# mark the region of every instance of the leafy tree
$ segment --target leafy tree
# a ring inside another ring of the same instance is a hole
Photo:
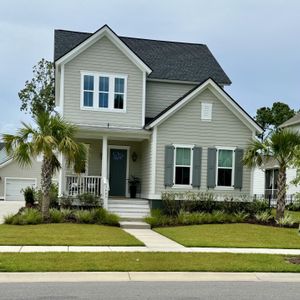
[[[258,109],[256,115],[255,119],[261,126],[264,130],[267,135],[274,130],[275,130],[283,123],[295,115],[295,111],[288,106],[287,104],[280,102],[274,102],[271,108],[269,107],[263,107]],[[263,139],[266,136],[262,134],[261,138]]]
[[[31,164],[33,158],[35,158],[39,155],[43,156],[41,177],[42,199],[42,206],[41,208],[44,221],[47,221],[49,217],[50,193],[52,179],[54,172],[60,169],[61,165],[58,158],[58,154],[63,154],[66,160],[68,165],[73,164],[75,171],[79,173],[85,163],[86,157],[86,149],[83,143],[79,143],[75,141],[75,135],[77,128],[73,125],[65,121],[58,115],[52,115],[48,112],[40,112],[34,115],[34,126],[23,123],[23,127],[19,129],[16,135],[8,134],[3,134],[3,139],[5,143],[6,149],[21,166],[27,166]]]
[[[295,160],[298,155],[299,157],[300,145],[300,133],[295,132],[288,129],[274,131],[269,138],[264,141],[260,141],[256,140],[251,143],[247,149],[244,156],[243,161],[244,164],[250,167],[255,166],[260,166],[266,163],[270,158],[275,159],[279,166],[279,172],[277,182],[278,189],[277,198],[277,203],[276,218],[278,219],[284,216],[286,192],[287,185],[286,182],[286,172],[287,168],[295,165]]]
[[[22,103],[20,109],[22,111],[30,112],[32,116],[37,115],[42,112],[53,112],[55,105],[54,80],[54,65],[52,62],[43,59],[37,63],[33,68],[33,77],[31,81],[25,81],[25,87],[18,94],[20,99]]]

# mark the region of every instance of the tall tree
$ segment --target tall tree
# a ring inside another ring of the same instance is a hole
[[[25,81],[25,86],[18,94],[21,101],[21,105],[20,110],[23,111],[30,112],[32,116],[34,116],[42,112],[53,112],[55,105],[54,80],[54,64],[51,62],[43,59],[37,63],[33,68],[33,78],[29,81]]]
[[[52,115],[48,112],[40,112],[33,115],[35,126],[23,123],[23,127],[19,129],[16,135],[4,134],[3,139],[5,143],[7,152],[12,155],[15,160],[22,166],[26,166],[31,165],[32,159],[40,155],[44,156],[43,157],[41,177],[42,199],[42,213],[44,221],[47,221],[49,217],[50,193],[50,189],[53,175],[55,171],[59,170],[61,167],[58,156],[61,152],[64,156],[68,165],[73,164],[75,171],[79,173],[85,163],[86,157],[86,149],[83,143],[79,143],[75,141],[75,134],[77,130],[75,126],[66,122],[58,115]]]
[[[256,140],[251,143],[247,149],[244,156],[243,161],[244,164],[250,167],[257,166],[261,166],[268,162],[272,158],[278,163],[279,167],[279,172],[277,182],[278,189],[277,198],[277,203],[276,218],[278,219],[284,216],[286,193],[287,186],[286,179],[286,171],[288,167],[295,166],[295,159],[299,156],[300,146],[300,133],[299,133],[286,129],[274,131],[268,139],[261,141]]]
[[[258,109],[255,118],[256,120],[261,126],[264,129],[265,133],[264,135],[260,136],[262,139],[274,130],[275,130],[283,123],[295,115],[295,110],[291,109],[287,104],[280,102],[274,102],[272,106],[273,107],[262,107]]]

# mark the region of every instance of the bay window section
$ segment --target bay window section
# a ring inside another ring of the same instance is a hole
[[[176,147],[175,150],[175,179],[175,185],[190,185],[191,183],[191,160],[192,162],[191,155],[191,148],[180,147]]]
[[[234,156],[234,152],[233,150],[223,149],[218,149],[217,162],[217,186],[228,187],[232,187],[233,185],[233,176]]]
[[[84,106],[89,107],[93,107],[94,88],[94,76],[88,75],[84,75],[84,83],[83,100]]]

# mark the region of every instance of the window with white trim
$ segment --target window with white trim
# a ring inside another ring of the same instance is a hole
[[[174,169],[174,179],[175,185],[190,185],[191,183],[192,171],[192,148],[188,146],[175,146]]]
[[[226,187],[232,187],[234,183],[234,150],[232,149],[221,148],[217,150],[217,173],[216,180],[217,180],[216,184],[217,186]]]
[[[81,104],[81,109],[86,109],[106,111],[112,111],[121,112],[126,110],[126,94],[127,76],[125,75],[108,74],[98,73],[82,72],[81,81],[82,81]]]

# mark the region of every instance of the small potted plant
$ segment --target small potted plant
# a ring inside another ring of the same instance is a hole
[[[131,176],[129,180],[130,197],[131,198],[136,198],[137,188],[138,187],[140,183],[140,179],[138,177],[131,175]]]

